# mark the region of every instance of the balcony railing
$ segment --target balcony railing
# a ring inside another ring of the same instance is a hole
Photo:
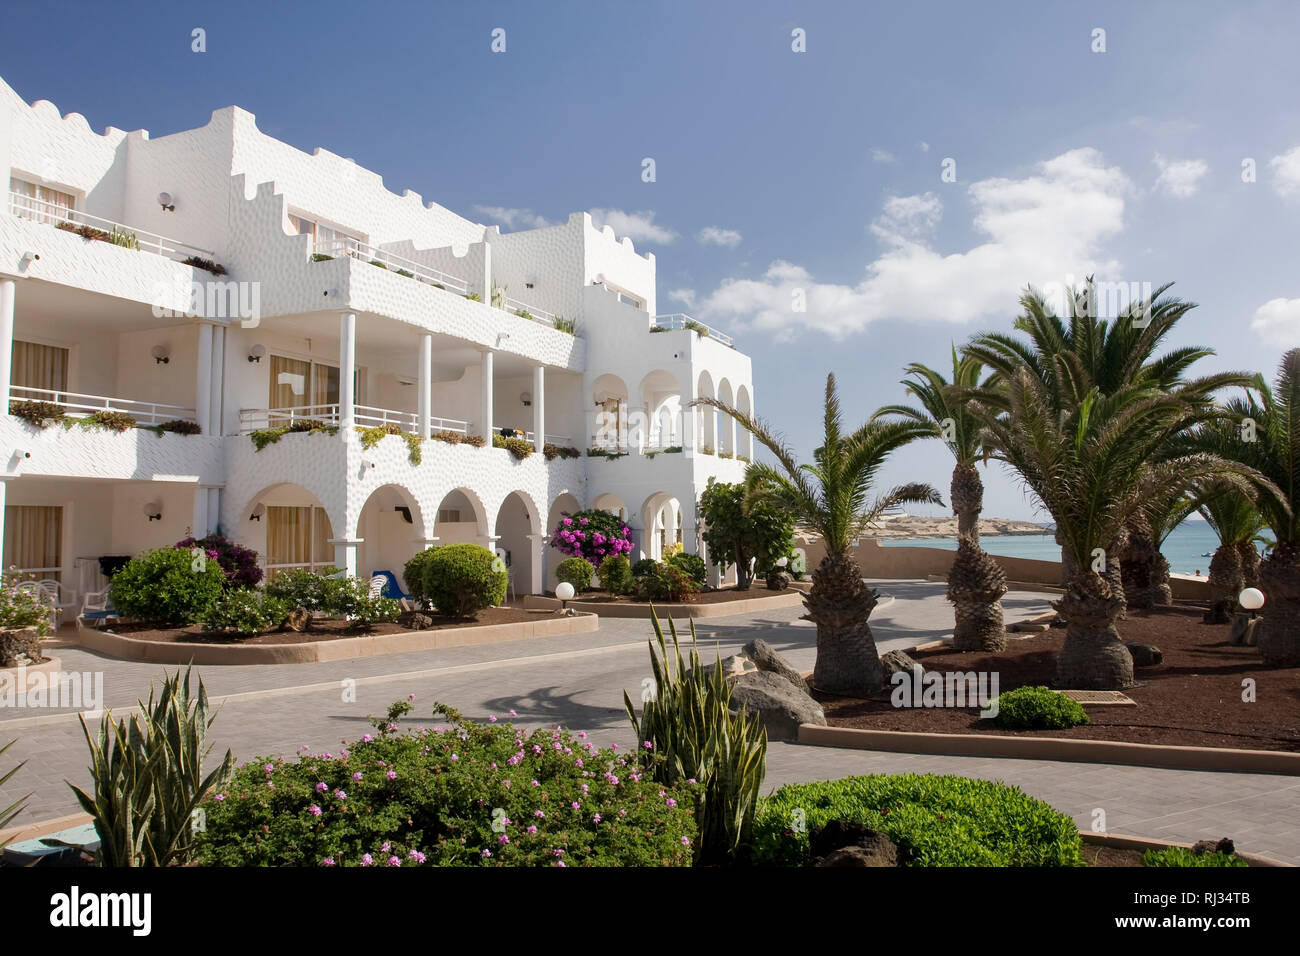
[[[84,417],[96,411],[124,412],[134,417],[139,424],[156,425],[175,420],[196,421],[196,409],[174,405],[117,398],[22,386],[11,386],[10,393],[11,401],[43,402],[58,406],[73,417]]]
[[[728,347],[735,348],[732,337],[695,319],[688,315],[676,313],[656,316],[651,324],[651,331],[665,331],[687,329],[694,331],[703,337],[713,339]]]
[[[560,447],[572,447],[572,440],[571,436],[556,435],[547,433],[544,436],[545,443],[554,445]],[[535,431],[523,431],[522,436],[527,441],[531,443],[534,441]],[[493,431],[494,434],[500,434],[505,430],[505,426],[494,426]],[[514,429],[517,433],[520,430]]]
[[[279,408],[240,409],[240,435],[255,431],[292,426],[296,422],[317,423],[327,426],[338,426],[340,408],[338,404],[319,405]],[[354,405],[354,423],[361,427],[374,427],[393,424],[408,432],[416,433],[420,425],[417,413],[360,405]],[[430,418],[432,432],[447,431],[465,435],[469,433],[470,422],[437,417]]]
[[[170,238],[15,192],[9,192],[8,208],[10,215],[51,225],[75,232],[72,227],[86,227],[90,238],[100,238],[113,244],[155,254],[178,262],[193,257],[211,259],[215,253]]]
[[[341,238],[317,242],[313,253],[320,256],[340,257],[346,256],[380,266],[394,273],[461,295],[468,295],[469,289],[467,281],[421,263],[349,238]]]
[[[571,333],[575,331],[571,322],[545,310],[540,309],[507,296],[501,296],[501,302],[504,309],[518,316],[542,323]]]

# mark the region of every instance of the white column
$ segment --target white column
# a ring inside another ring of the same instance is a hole
[[[5,401],[4,410],[8,410],[8,401],[11,383],[12,345],[15,316],[16,290],[16,281],[12,279],[0,279],[0,395]]]
[[[546,540],[548,536],[544,534],[530,534],[526,536],[531,543],[533,548],[530,563],[530,577],[528,594],[544,594],[544,561],[547,548]]]
[[[3,553],[3,546],[6,532],[5,523],[5,514],[7,499],[7,486],[12,477],[0,477],[0,553]],[[5,364],[7,367],[8,363],[6,360]]]
[[[746,438],[747,447],[746,458],[752,463],[754,460],[754,434],[750,431],[746,432],[747,440]]]
[[[344,570],[349,577],[355,577],[357,573],[359,545],[365,541],[361,538],[338,538],[327,541],[335,546],[335,566]]]
[[[739,454],[739,447],[737,442],[738,428],[736,419],[729,415],[725,417],[727,421],[726,427],[729,435],[727,451],[733,455]]]
[[[533,429],[535,438],[534,443],[537,453],[542,453],[545,442],[545,366],[539,365],[534,368],[533,375]],[[541,593],[536,588],[533,593]]]
[[[493,434],[493,419],[494,415],[493,404],[494,375],[493,370],[493,353],[490,349],[482,352],[481,373],[481,419],[479,433],[487,442],[490,448]]]
[[[212,430],[211,400],[212,388],[213,325],[205,323],[199,326],[199,333],[196,375],[196,412],[197,422],[203,434],[211,434]]]
[[[686,457],[694,457],[696,452],[699,414],[699,408],[690,404],[698,398],[698,380],[694,378],[694,371],[689,365],[687,373],[691,378],[685,391],[681,394],[679,403],[680,407],[681,425],[680,441],[683,447],[683,452]]]
[[[224,392],[224,379],[226,327],[213,327],[212,366],[210,392],[211,396],[209,410],[211,433],[220,436],[223,432]],[[214,525],[216,521],[215,514],[211,519]]]
[[[206,536],[209,523],[208,507],[209,503],[208,489],[202,485],[195,488],[193,507],[193,517],[191,525],[191,533],[196,538],[202,538]]]
[[[211,487],[207,489],[207,509],[208,531],[215,532],[220,524],[220,499],[221,489],[217,487]]]
[[[340,323],[339,380],[339,423],[341,435],[353,429],[355,416],[355,332],[356,314],[351,312],[342,312]],[[355,551],[353,557],[353,568],[350,574],[355,574]]]
[[[422,439],[427,440],[431,437],[431,389],[432,367],[432,335],[424,332],[420,338],[418,389],[418,433]]]

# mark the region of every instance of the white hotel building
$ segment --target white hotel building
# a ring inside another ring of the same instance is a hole
[[[360,575],[401,568],[411,553],[432,543],[472,541],[507,552],[517,594],[550,588],[558,555],[545,542],[563,512],[589,506],[621,512],[635,532],[640,557],[680,538],[688,551],[701,551],[694,504],[710,476],[738,482],[754,443],[732,420],[688,403],[703,395],[752,409],[751,362],[721,334],[656,311],[655,259],[578,212],[562,225],[503,234],[408,192],[393,194],[377,174],[320,148],[309,155],[259,132],[253,115],[236,107],[217,110],[203,127],[157,138],[109,127],[102,135],[45,100],[29,105],[0,80],[0,170],[9,192],[0,211],[0,388],[14,401],[50,401],[75,418],[99,409],[126,411],[143,426],[184,419],[198,424],[199,434],[34,425],[11,414],[0,415],[0,473],[4,565],[61,582],[65,604],[103,586],[99,557],[131,555],[216,530],[256,550],[269,568],[336,564]],[[506,449],[424,440],[417,465],[401,435],[364,449],[357,429],[386,423],[423,437],[443,431],[487,437],[505,427],[521,430],[539,452],[519,461]],[[249,434],[306,417],[338,430],[289,433],[258,451]],[[547,459],[540,451],[546,443],[583,450],[581,457]],[[183,262],[193,256],[225,267],[225,276]],[[113,232],[131,234],[138,248],[100,240]],[[593,445],[624,455],[589,457]]]

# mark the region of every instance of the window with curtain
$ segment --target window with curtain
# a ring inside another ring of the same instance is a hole
[[[334,536],[325,509],[313,506],[268,506],[266,510],[267,534],[267,567],[269,571],[295,567],[315,568],[333,565],[333,547],[328,541]]]
[[[12,177],[10,183],[10,192],[17,195],[10,200],[16,214],[23,218],[33,219],[40,222],[55,223],[73,218],[70,214],[76,207],[76,200],[73,194],[43,185]]]
[[[309,254],[319,251],[335,256],[346,254],[362,258],[361,248],[363,241],[359,238],[345,232],[319,223],[308,216],[289,214],[289,220],[298,235],[310,235]]]
[[[17,568],[19,578],[35,580],[44,578],[61,579],[62,506],[6,506],[3,560],[5,569]]]
[[[11,385],[27,388],[66,392],[69,349],[15,340],[13,344],[11,375]],[[19,392],[17,397],[33,399],[47,399],[48,396]]]
[[[311,362],[273,355],[270,358],[270,408],[289,408],[306,406],[311,404],[309,396],[309,383],[311,379]]]

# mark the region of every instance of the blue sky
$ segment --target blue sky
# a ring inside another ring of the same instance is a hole
[[[952,343],[984,329],[1009,329],[1020,287],[1096,273],[1110,281],[1177,283],[1172,293],[1199,303],[1168,344],[1207,343],[1220,353],[1203,367],[1272,371],[1284,347],[1300,345],[1300,67],[1294,54],[1300,9],[1295,3],[669,3],[321,3],[307,4],[28,4],[8,9],[0,39],[0,73],[21,95],[84,114],[93,128],[149,129],[154,136],[202,125],[212,110],[235,103],[255,113],[261,129],[302,149],[322,146],[380,172],[389,188],[414,190],[470,218],[517,228],[591,208],[658,258],[660,312],[686,311],[733,334],[754,360],[756,408],[806,456],[825,374],[835,370],[850,420],[905,398],[898,381],[910,360],[942,367]],[[946,494],[952,464],[944,447],[933,441],[896,455],[882,481],[930,480]],[[986,514],[1034,518],[1017,484],[993,467],[986,476]],[[207,53],[190,52],[190,30],[207,30]],[[491,52],[491,30],[506,30],[506,52]],[[656,182],[641,181],[644,157],[656,160]],[[806,52],[791,51],[794,29],[806,30]],[[940,178],[945,158],[955,162],[955,182]],[[807,298],[806,312],[790,308],[796,288]],[[1253,160],[1256,182],[1242,182],[1244,160]],[[1105,30],[1105,52],[1093,52],[1095,29]]]

